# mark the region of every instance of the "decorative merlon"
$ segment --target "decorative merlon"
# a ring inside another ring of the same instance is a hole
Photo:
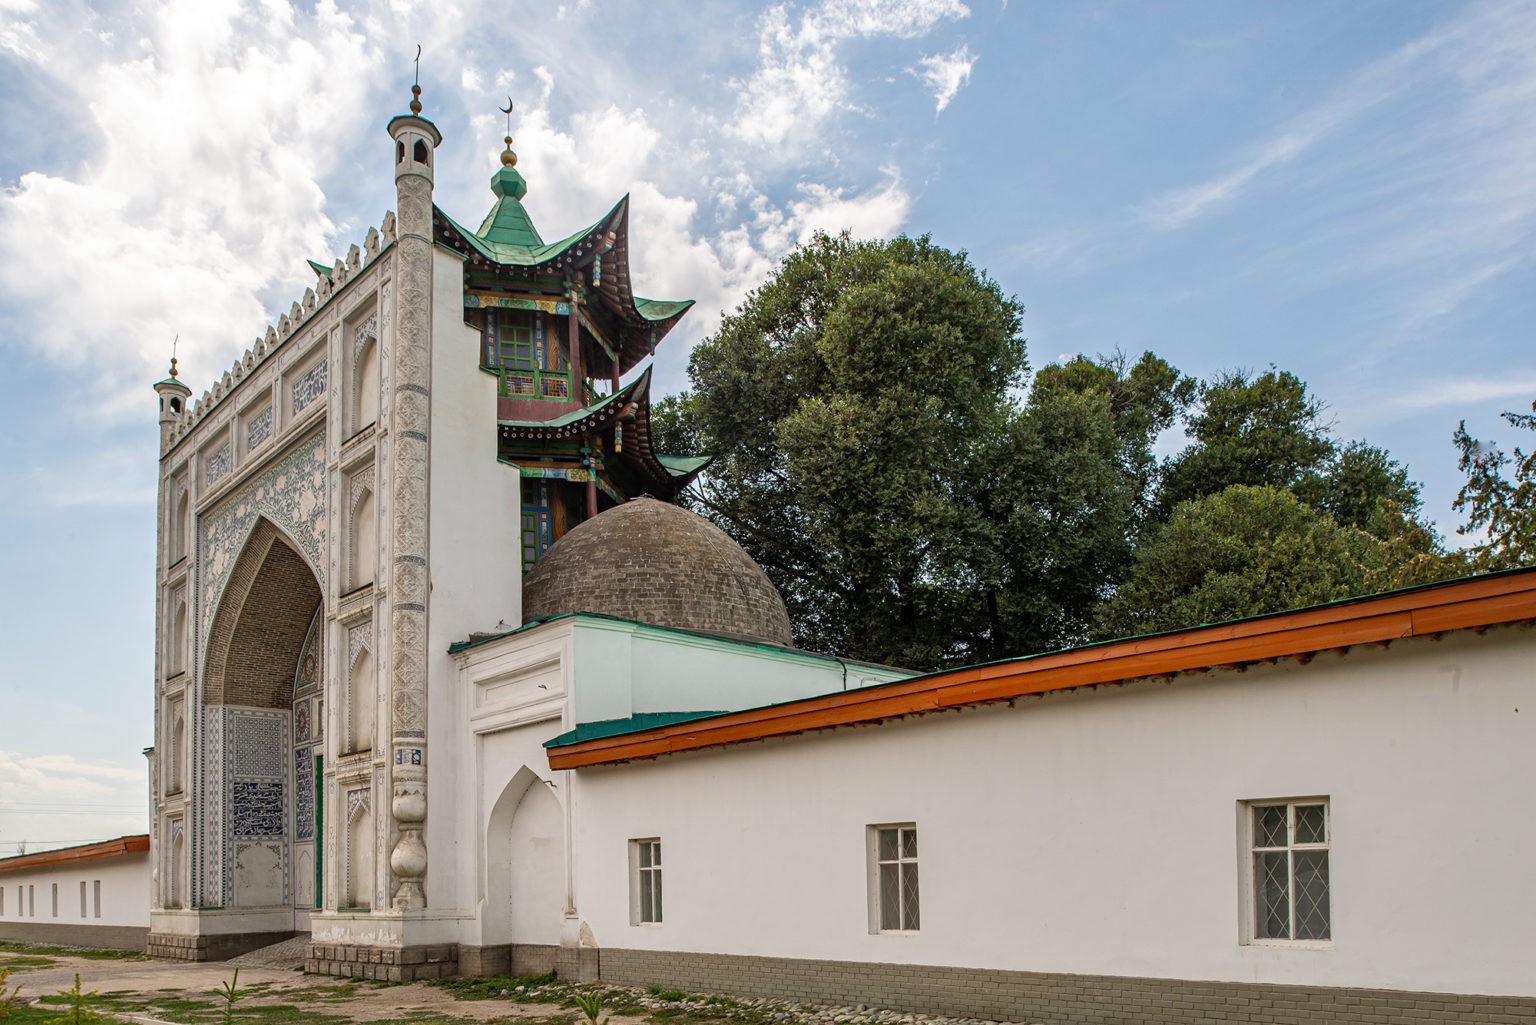
[[[171,423],[163,448],[167,452],[191,432],[221,399],[318,313],[325,309],[330,299],[397,240],[397,219],[394,211],[386,211],[379,226],[368,228],[362,248],[352,243],[344,258],[337,258],[330,275],[320,275],[316,287],[306,288],[301,301],[297,301],[268,328],[213,386]]]

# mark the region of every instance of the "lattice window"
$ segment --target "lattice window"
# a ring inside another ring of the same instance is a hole
[[[550,487],[547,481],[539,479],[523,479],[522,484],[521,533],[523,566],[525,573],[553,543],[553,514]]]
[[[1328,803],[1325,798],[1302,801],[1251,804],[1249,816],[1253,902],[1253,938],[1257,940],[1318,941],[1331,939],[1331,902],[1329,864],[1330,827]]]
[[[662,910],[662,876],[661,843],[658,838],[634,839],[629,842],[631,867],[631,925],[659,924],[663,921]]]
[[[555,334],[549,330],[545,314],[519,310],[487,310],[487,335],[493,341],[490,354],[502,378],[501,395],[505,397],[526,397],[546,399],[568,399],[571,394],[570,368],[567,355]]]
[[[875,931],[916,931],[920,929],[917,829],[914,823],[872,826],[873,887]]]

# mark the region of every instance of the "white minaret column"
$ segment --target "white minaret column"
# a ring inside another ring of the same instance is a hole
[[[392,402],[393,493],[391,523],[393,560],[389,567],[392,784],[391,813],[399,833],[388,862],[399,881],[392,904],[402,910],[425,908],[427,849],[423,838],[427,814],[428,569],[430,374],[432,271],[433,151],[442,139],[434,124],[421,117],[420,85],[412,86],[411,114],[394,117],[387,128],[395,144],[397,199],[397,249],[394,292],[396,335]]]
[[[161,450],[162,454],[168,449],[172,430],[176,421],[181,417],[186,408],[187,401],[192,395],[191,389],[178,379],[177,360],[173,355],[170,362],[169,376],[153,386],[159,400],[159,415]]]

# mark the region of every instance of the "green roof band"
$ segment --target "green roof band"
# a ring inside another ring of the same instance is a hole
[[[313,260],[306,260],[309,266],[319,275],[327,279],[331,279],[333,275],[333,267],[328,266]]]
[[[543,747],[550,748],[564,746],[581,742],[615,736],[727,714],[725,711],[698,711],[694,712],[673,712],[639,713],[627,718],[578,724],[575,728],[544,742]]]

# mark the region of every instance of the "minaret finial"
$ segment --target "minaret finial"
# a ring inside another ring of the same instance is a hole
[[[413,97],[409,105],[411,112],[416,115],[420,115],[423,109],[420,100],[421,88],[419,84],[420,57],[422,52],[422,47],[418,43],[418,50],[414,59],[415,65],[415,78],[411,91]]]
[[[512,148],[513,139],[510,133],[510,118],[514,105],[511,97],[509,95],[507,106],[497,108],[506,114],[506,134],[504,140],[506,149],[501,156],[501,163],[507,167],[515,167],[518,158]]]
[[[176,350],[179,339],[179,331],[173,339],[173,350],[170,362],[169,376],[173,379],[178,377]]]

